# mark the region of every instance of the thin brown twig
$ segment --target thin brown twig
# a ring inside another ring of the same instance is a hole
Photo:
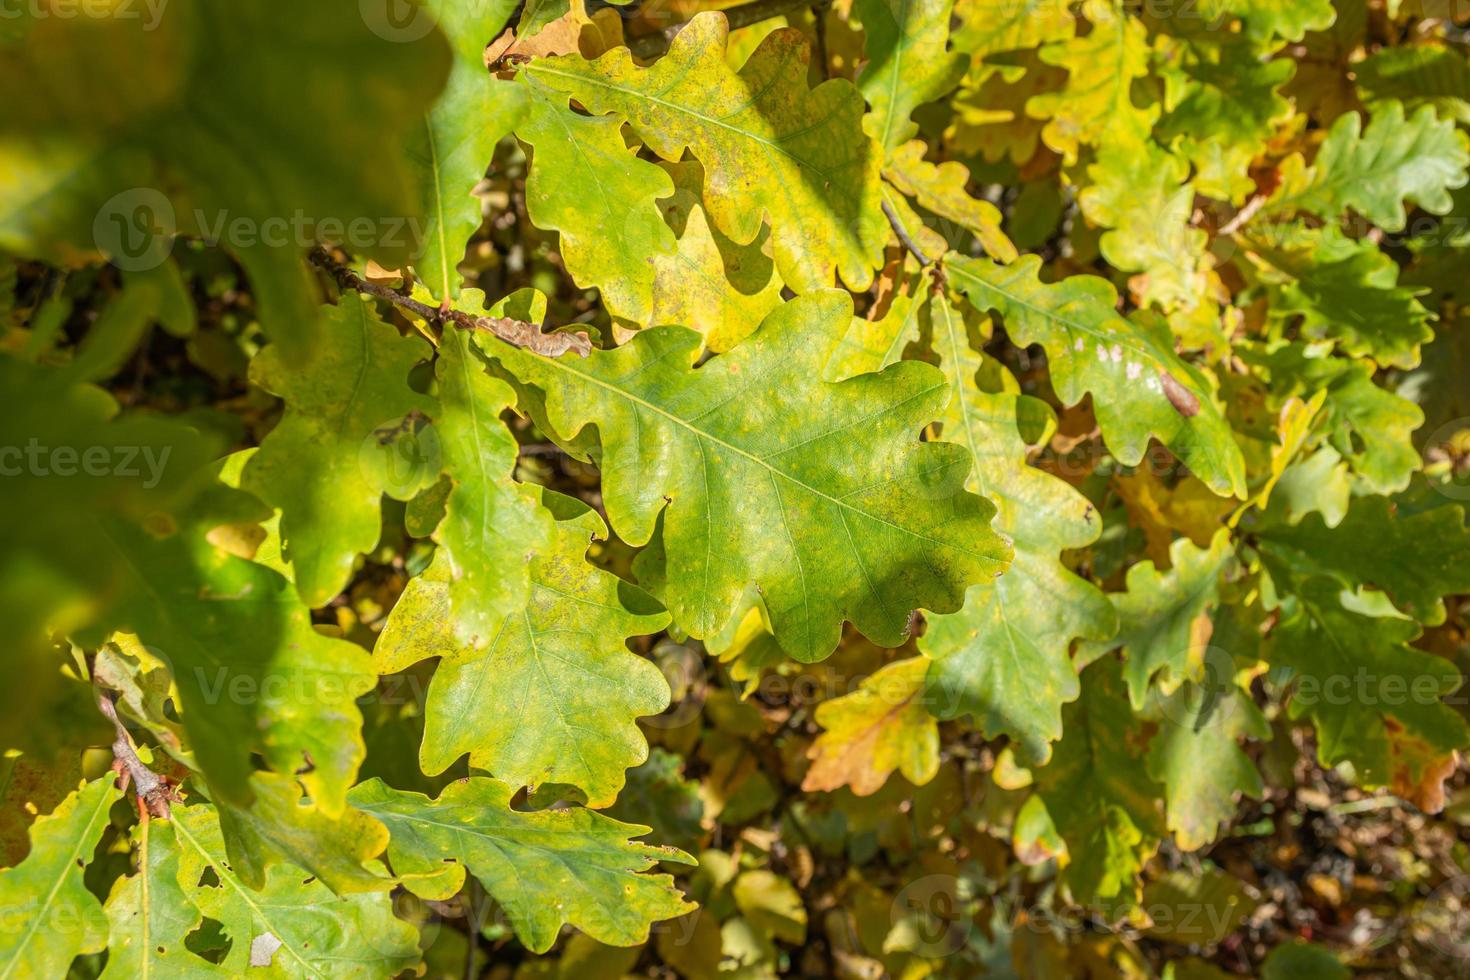
[[[903,225],[896,212],[887,200],[883,200],[881,204],[882,210],[900,241],[918,260],[922,266],[928,266],[934,261],[922,251]]]
[[[111,747],[114,757],[113,769],[118,774],[123,790],[131,783],[138,801],[140,818],[152,817],[167,819],[170,815],[170,803],[179,798],[170,782],[157,774],[140,759],[130,735],[117,714],[114,697],[110,692],[98,690],[98,709],[114,726],[115,737]]]
[[[1234,234],[1257,214],[1265,203],[1267,199],[1266,195],[1258,194],[1251,198],[1241,210],[1225,225],[1218,230],[1217,235],[1222,237]]]
[[[549,357],[557,357],[571,351],[584,358],[591,353],[592,344],[585,331],[544,333],[537,325],[513,318],[477,315],[453,309],[447,306],[437,308],[413,299],[387,287],[368,281],[337,261],[324,248],[316,247],[310,254],[311,261],[329,273],[340,287],[384,300],[407,310],[432,323],[455,326],[470,331],[483,330],[510,344]]]

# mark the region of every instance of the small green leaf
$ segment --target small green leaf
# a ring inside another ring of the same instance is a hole
[[[453,56],[448,81],[407,144],[425,214],[422,254],[415,258],[414,269],[434,296],[441,300],[458,298],[462,281],[457,269],[469,239],[481,224],[481,203],[471,192],[489,167],[497,143],[519,122],[527,108],[524,89],[492,79],[485,67],[484,47],[502,32],[517,6],[515,0],[492,0],[465,6],[441,0],[431,6],[436,19],[450,40]]]
[[[1006,329],[1017,344],[1040,343],[1047,351],[1053,386],[1065,404],[1074,404],[1091,391],[1094,409],[1110,449],[1125,466],[1140,462],[1149,436],[1157,438],[1219,495],[1246,496],[1245,461],[1202,373],[1176,356],[1166,339],[1116,313],[1116,292],[1106,280],[1080,274],[1051,285],[1039,280],[1040,259],[1030,254],[1007,266],[951,255],[944,262],[951,283],[981,312],[993,311],[1005,320]]]
[[[1049,764],[1035,772],[1036,791],[1066,845],[1070,860],[1062,875],[1077,902],[1085,904],[1123,897],[1136,901],[1140,892],[1138,876],[1146,859],[1152,854],[1165,830],[1158,808],[1160,789],[1147,773],[1140,722],[1129,710],[1117,661],[1109,656],[1083,671],[1081,699],[1063,708],[1063,737],[1056,745]]]
[[[636,67],[627,48],[615,48],[592,63],[575,56],[539,59],[524,69],[530,79],[573,96],[595,114],[616,113],[664,160],[679,161],[687,148],[705,167],[705,204],[712,224],[738,244],[749,242],[759,233],[763,214],[769,219],[776,266],[781,279],[799,293],[830,286],[833,268],[852,289],[868,288],[889,232],[879,202],[880,147],[862,133],[863,98],[851,83],[837,78],[807,90],[807,42],[798,31],[785,29],[769,34],[737,74],[726,62],[727,21],[721,12],[696,14],[677,34],[667,54],[648,68]]]
[[[1325,577],[1307,578],[1283,600],[1281,619],[1273,631],[1269,662],[1292,669],[1297,685],[1290,704],[1291,718],[1309,718],[1316,728],[1319,759],[1326,767],[1351,762],[1359,785],[1369,789],[1385,787],[1427,812],[1438,812],[1444,802],[1443,780],[1453,772],[1455,753],[1470,744],[1470,726],[1441,699],[1461,686],[1461,673],[1449,660],[1407,646],[1421,631],[1412,620],[1369,616],[1343,606],[1341,582]]]
[[[965,56],[949,49],[949,34],[955,0],[855,0],[854,9],[863,26],[865,65],[856,83],[871,109],[865,126],[887,153],[899,148],[918,132],[918,126],[910,120],[915,108],[944,96],[956,86],[967,68]]]
[[[1297,525],[1267,525],[1258,532],[1263,559],[1282,584],[1303,582],[1314,575],[1330,575],[1351,591],[1365,586],[1384,592],[1403,613],[1431,626],[1445,622],[1445,609],[1440,597],[1470,593],[1470,534],[1462,507],[1444,501],[1443,505],[1401,516],[1390,498],[1375,496],[1355,498],[1341,524],[1329,529],[1319,515],[1310,515]]]
[[[1116,630],[1116,615],[1102,592],[1060,563],[1061,551],[1088,546],[1101,532],[1102,522],[1090,503],[1063,481],[1027,464],[1028,445],[1021,430],[1025,413],[1036,403],[1019,394],[1017,382],[996,362],[977,353],[979,338],[969,336],[977,327],[940,294],[927,303],[934,348],[950,381],[951,401],[941,420],[943,437],[968,447],[977,464],[966,486],[997,503],[996,528],[1015,541],[1015,561],[997,581],[972,586],[960,613],[931,616],[918,648],[934,661],[927,680],[937,715],[947,719],[969,714],[987,736],[1009,735],[1026,762],[1044,762],[1062,731],[1061,705],[1078,697],[1077,674],[1068,653],[1073,638],[1106,639]]]
[[[1332,0],[1295,0],[1289,4],[1274,0],[1203,0],[1200,6],[1202,13],[1211,18],[1226,15],[1241,17],[1252,37],[1264,39],[1275,34],[1288,41],[1300,41],[1307,32],[1325,31],[1333,25],[1336,14]]]
[[[1240,738],[1263,739],[1269,737],[1269,725],[1248,694],[1237,687],[1233,676],[1225,676],[1233,665],[1228,654],[1221,652],[1207,660],[1204,680],[1187,682],[1169,695],[1155,689],[1163,720],[1149,745],[1148,774],[1164,787],[1166,823],[1180,849],[1195,851],[1215,841],[1222,825],[1234,818],[1241,795],[1261,800],[1265,788],[1253,760],[1239,747]]]
[[[426,898],[445,899],[457,892],[467,870],[505,910],[518,936],[534,953],[546,952],[566,923],[605,944],[627,946],[647,941],[651,925],[692,910],[668,875],[645,873],[660,861],[694,862],[677,849],[633,842],[648,828],[623,824],[584,808],[518,812],[510,808],[511,788],[493,779],[475,777],[450,783],[437,800],[391,789],[377,779],[353,788],[352,803],[386,823],[392,836],[388,855],[396,872],[404,876],[407,887]]]
[[[326,886],[302,870],[285,865],[273,867],[258,890],[247,885],[235,874],[227,857],[219,822],[212,806],[175,807],[171,822],[177,845],[176,886],[188,904],[218,923],[231,945],[220,966],[227,976],[247,976],[268,965],[281,975],[332,978],[391,976],[417,965],[421,958],[416,928],[396,917],[388,893],[335,896]],[[136,939],[151,944],[152,918],[137,923],[143,934]],[[164,870],[148,864],[139,873],[145,876]]]
[[[84,884],[84,870],[109,823],[108,810],[122,795],[112,778],[102,778],[82,786],[60,803],[52,813],[36,820],[30,831],[31,851],[19,865],[0,872],[0,914],[5,919],[0,932],[0,975],[8,977],[64,977],[75,956],[99,952],[107,945],[109,930],[103,906]]]
[[[440,657],[429,691],[420,761],[426,773],[439,774],[468,752],[470,764],[513,786],[572,785],[584,790],[592,807],[610,805],[622,786],[625,770],[647,759],[647,745],[634,719],[659,713],[669,705],[669,686],[655,664],[627,650],[627,638],[653,633],[667,625],[668,617],[646,594],[586,561],[589,543],[608,534],[598,515],[579,501],[544,490],[541,499],[561,516],[552,548],[532,560],[530,593],[524,605],[505,607],[485,649],[464,648],[454,639],[448,621],[449,596],[442,561],[411,581],[392,613],[374,650],[381,672],[392,674],[428,657]]]
[[[1412,433],[1424,424],[1424,414],[1416,404],[1375,384],[1373,367],[1370,363],[1322,355],[1301,344],[1290,344],[1266,354],[1243,347],[1237,350],[1243,359],[1268,371],[1273,395],[1283,399],[1295,396],[1306,398],[1326,390],[1324,431],[1328,442],[1351,467],[1357,492],[1381,494],[1402,491],[1422,464],[1412,441]]]
[[[1080,148],[1110,142],[1140,143],[1147,135],[1159,110],[1137,108],[1131,95],[1132,83],[1149,72],[1149,45],[1142,21],[1129,15],[1113,0],[1085,0],[1082,10],[1092,30],[1084,36],[1054,41],[1039,48],[1042,62],[1067,69],[1068,77],[1062,91],[1032,96],[1025,104],[1026,115],[1047,121],[1041,139],[1069,163],[1077,162]]]
[[[1449,191],[1466,185],[1470,178],[1465,169],[1470,162],[1466,138],[1450,120],[1437,120],[1433,107],[1424,105],[1406,120],[1403,105],[1394,101],[1379,104],[1365,131],[1361,114],[1349,112],[1336,119],[1310,168],[1297,156],[1284,164],[1281,188],[1262,211],[1265,216],[1303,210],[1334,220],[1350,207],[1386,231],[1401,231],[1406,225],[1405,201],[1411,201],[1433,214],[1449,213],[1453,203]]]
[[[669,175],[657,165],[638,158],[625,144],[619,120],[610,116],[584,116],[569,109],[566,93],[538,82],[538,75],[526,74],[521,88],[528,93],[526,116],[516,128],[517,135],[532,146],[535,153],[526,187],[526,205],[533,224],[561,234],[560,250],[567,268],[580,286],[598,288],[612,313],[639,323],[648,321],[653,309],[654,258],[675,253],[676,237],[661,216],[656,200],[673,195],[674,187]]]
[[[1166,572],[1159,571],[1151,560],[1130,566],[1127,576],[1127,591],[1110,595],[1118,614],[1119,634],[1106,643],[1095,645],[1087,656],[1121,646],[1125,660],[1123,672],[1133,708],[1143,707],[1152,676],[1163,670],[1166,689],[1170,691],[1199,671],[1213,630],[1211,614],[1219,601],[1219,578],[1234,554],[1229,533],[1221,528],[1207,549],[1198,548],[1185,538],[1176,539],[1169,550],[1171,568]]]
[[[1332,339],[1347,354],[1370,357],[1385,366],[1411,368],[1418,365],[1420,345],[1432,341],[1431,313],[1415,298],[1425,290],[1399,286],[1400,267],[1372,242],[1352,240],[1333,228],[1311,229],[1296,225],[1272,227],[1268,242],[1257,242],[1247,233],[1248,255],[1257,259],[1261,277],[1272,290],[1272,317],[1301,318],[1301,334],[1308,339]]]
[[[266,348],[251,362],[251,381],[286,401],[285,414],[244,467],[240,487],[282,510],[280,531],[301,599],[310,607],[324,607],[348,582],[358,555],[372,550],[380,537],[380,511],[383,494],[406,500],[438,474],[425,467],[403,474],[391,465],[393,445],[406,419],[430,410],[433,401],[409,388],[408,373],[432,352],[419,336],[404,336],[379,318],[370,299],[344,294],[339,305],[322,307],[318,341],[305,357],[286,355],[278,344]]]

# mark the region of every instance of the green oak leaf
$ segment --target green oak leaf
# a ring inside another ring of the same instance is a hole
[[[1099,247],[1109,263],[1122,271],[1144,273],[1147,285],[1140,291],[1145,302],[1155,302],[1166,311],[1196,308],[1208,300],[1210,289],[1205,277],[1207,233],[1191,225],[1196,189],[1187,178],[1189,169],[1187,163],[1150,141],[1141,147],[1124,144],[1108,144],[1098,151],[1096,162],[1087,169],[1092,183],[1078,195],[1078,202],[1090,223],[1109,229],[1102,236]]]
[[[1026,115],[1047,122],[1042,134],[1044,143],[1071,164],[1077,161],[1081,147],[1113,142],[1140,143],[1148,134],[1158,113],[1157,107],[1138,109],[1131,96],[1132,83],[1149,72],[1149,48],[1146,31],[1139,19],[1129,16],[1111,0],[1084,0],[1083,11],[1092,28],[1089,34],[1050,42],[1039,49],[1042,62],[1067,69],[1068,76],[1062,91],[1033,95],[1025,104]]]
[[[1229,533],[1222,527],[1207,548],[1199,548],[1186,538],[1175,539],[1169,550],[1171,568],[1160,572],[1151,560],[1135,564],[1128,569],[1125,592],[1110,595],[1118,614],[1119,633],[1107,642],[1090,648],[1086,655],[1121,647],[1125,661],[1123,674],[1128,686],[1131,703],[1136,710],[1144,705],[1151,679],[1162,670],[1166,690],[1172,690],[1189,678],[1203,665],[1213,626],[1211,614],[1219,602],[1219,578],[1234,555]]]
[[[319,633],[293,585],[278,572],[222,551],[210,543],[211,529],[257,521],[264,516],[254,499],[216,483],[171,527],[141,526],[115,519],[98,522],[94,547],[99,556],[131,571],[126,591],[108,615],[115,627],[133,633],[170,667],[179,695],[177,707],[192,749],[212,788],[224,797],[244,806],[251,798],[252,753],[258,753],[277,773],[298,773],[316,805],[333,818],[342,815],[345,794],[362,759],[361,718],[355,699],[373,688],[376,677],[369,656],[358,645]]]
[[[226,976],[248,976],[269,965],[274,975],[337,978],[392,976],[416,966],[421,959],[416,928],[394,916],[392,900],[386,892],[337,896],[307,872],[284,865],[271,868],[260,889],[246,884],[232,868],[216,813],[208,804],[174,808],[171,826],[175,839],[174,884],[188,906],[217,923],[231,944],[220,966]],[[156,921],[147,916],[135,924],[144,933],[137,938],[151,945]],[[140,868],[140,877],[167,871],[167,862],[163,868],[150,864]],[[139,888],[167,887],[146,877]],[[182,910],[178,905],[169,910],[177,916]],[[186,955],[182,943],[174,952]]]
[[[538,81],[539,76],[523,73],[520,88],[528,93],[526,114],[516,128],[516,136],[533,147],[533,160],[526,186],[526,208],[535,226],[561,233],[560,250],[568,271],[580,286],[598,288],[608,309],[620,317],[643,323],[653,314],[654,258],[675,253],[676,237],[661,215],[656,201],[674,193],[673,181],[659,165],[638,158],[625,144],[619,119],[611,116],[587,116],[571,111],[564,92]]]
[[[450,61],[442,33],[389,42],[353,0],[330,0],[300,8],[289,32],[280,30],[279,11],[263,5],[177,0],[150,30],[125,17],[38,17],[25,45],[0,46],[0,88],[27,92],[0,125],[0,248],[71,265],[103,253],[123,265],[154,265],[167,254],[173,232],[219,239],[239,258],[251,281],[262,324],[274,340],[304,349],[319,300],[301,256],[314,237],[342,237],[355,221],[370,221],[375,233],[353,246],[394,268],[408,260],[415,244],[408,230],[418,213],[411,170],[401,147],[444,82]]]
[[[1262,279],[1270,288],[1272,317],[1301,317],[1301,335],[1309,339],[1331,339],[1347,354],[1370,357],[1382,365],[1412,369],[1420,360],[1420,346],[1433,340],[1432,315],[1416,298],[1427,290],[1399,286],[1400,266],[1371,242],[1352,240],[1334,228],[1310,229],[1299,225],[1273,226],[1268,241],[1258,241],[1247,233],[1245,240],[1251,257],[1258,259]]]
[[[597,425],[603,497],[611,525],[625,542],[648,544],[661,517],[667,566],[663,598],[680,628],[701,639],[724,628],[750,582],[761,589],[777,641],[798,661],[819,661],[835,650],[845,620],[881,646],[898,646],[906,636],[913,608],[955,612],[968,586],[1002,572],[1010,557],[1010,548],[987,526],[994,507],[962,489],[970,455],[958,445],[917,442],[915,436],[949,399],[944,377],[931,366],[908,361],[838,383],[822,382],[821,374],[853,312],[848,294],[829,290],[798,297],[776,309],[742,345],[693,369],[702,341],[696,332],[669,327],[641,332],[625,346],[580,360],[539,358],[491,339],[494,355],[514,377],[542,394],[521,398],[547,433],[566,441]]]
[[[1083,671],[1081,698],[1063,708],[1063,736],[1054,749],[1050,763],[1034,772],[1036,790],[1071,857],[1061,876],[1077,902],[1085,904],[1123,897],[1136,901],[1140,892],[1138,875],[1166,830],[1157,808],[1161,789],[1148,774],[1140,721],[1130,712],[1117,660],[1107,656]]]
[[[738,245],[708,223],[700,189],[703,183],[703,170],[696,161],[662,164],[675,180],[676,194],[659,202],[665,220],[679,237],[676,251],[671,255],[654,255],[652,262],[654,272],[652,312],[641,326],[680,325],[701,331],[708,348],[718,353],[731,349],[758,326],[768,313],[782,302],[782,283],[775,273],[766,229],[749,244]]]
[[[1427,103],[1433,106],[1437,116],[1461,123],[1470,122],[1470,67],[1464,54],[1457,48],[1430,43],[1398,47],[1384,47],[1354,65],[1354,82],[1363,100],[1373,112],[1380,103],[1398,100],[1411,110]]]
[[[371,300],[344,294],[338,306],[323,306],[318,323],[320,341],[303,357],[288,355],[278,344],[267,347],[251,362],[251,381],[286,401],[284,416],[245,465],[240,487],[281,510],[280,531],[299,594],[309,607],[323,607],[349,582],[357,556],[372,550],[379,540],[381,500],[384,494],[406,500],[436,473],[396,473],[391,448],[405,419],[429,411],[433,401],[409,388],[409,372],[432,351],[418,335],[405,336],[379,318]]]
[[[1469,182],[1467,140],[1451,120],[1437,120],[1433,107],[1424,105],[1406,119],[1401,103],[1390,101],[1379,104],[1366,130],[1360,113],[1349,112],[1337,118],[1309,168],[1299,156],[1289,158],[1283,166],[1282,186],[1261,211],[1264,217],[1305,210],[1327,219],[1335,219],[1351,208],[1386,231],[1402,231],[1407,221],[1404,203],[1409,200],[1433,214],[1447,214],[1454,204],[1449,192]]]
[[[224,980],[232,975],[221,966],[197,955],[186,946],[186,938],[202,924],[203,915],[190,900],[189,890],[179,882],[180,848],[173,820],[147,820],[132,829],[137,872],[117,879],[105,906],[110,925],[107,966],[101,975],[102,980],[129,980],[159,976]]]
[[[594,808],[612,803],[623,783],[625,770],[646,760],[648,747],[634,719],[657,714],[669,706],[669,686],[656,665],[626,649],[627,638],[655,633],[668,624],[668,617],[648,595],[586,561],[588,545],[608,532],[597,514],[580,501],[542,490],[540,500],[559,517],[552,546],[531,560],[529,597],[523,604],[503,607],[490,644],[482,649],[465,648],[456,641],[448,625],[449,596],[442,561],[412,580],[390,616],[374,651],[382,673],[394,673],[428,657],[440,657],[425,704],[425,728],[419,759],[426,774],[439,774],[468,752],[470,764],[513,786],[571,785],[583,790]]]
[[[956,0],[954,7],[955,24],[952,29],[951,44],[955,50],[970,54],[977,64],[994,54],[1031,49],[1048,42],[1063,41],[1074,36],[1078,22],[1070,5],[1057,4],[1052,0]]]
[[[867,289],[889,234],[879,200],[881,149],[862,132],[863,98],[850,82],[837,78],[807,89],[808,43],[798,31],[784,28],[768,35],[737,74],[726,62],[727,21],[721,12],[704,12],[694,17],[677,34],[667,54],[646,69],[635,66],[627,48],[617,47],[592,63],[575,55],[535,60],[523,70],[534,82],[565,92],[596,114],[616,113],[662,160],[679,161],[687,148],[705,168],[704,204],[712,224],[736,243],[749,243],[759,234],[763,215],[769,220],[775,265],[782,281],[801,293],[830,286],[834,268],[851,289]]]
[[[439,407],[433,418],[444,469],[453,483],[444,506],[444,516],[433,536],[443,550],[448,573],[449,623],[458,645],[475,650],[489,646],[503,625],[505,609],[523,606],[529,591],[528,557],[543,550],[553,540],[553,518],[512,481],[519,448],[499,416],[515,397],[509,385],[490,375],[468,336],[460,330],[448,330],[441,340],[436,368]]]
[[[434,296],[441,300],[458,298],[462,280],[456,269],[469,240],[481,223],[481,202],[471,194],[492,161],[496,144],[519,122],[527,109],[524,89],[492,79],[485,67],[484,47],[502,32],[517,7],[515,0],[498,0],[461,6],[449,0],[438,0],[431,6],[436,20],[447,36],[454,54],[448,79],[436,102],[423,114],[420,126],[410,137],[405,150],[412,165],[425,215],[422,254],[415,258],[414,269]]]
[[[1454,771],[1455,753],[1470,744],[1470,727],[1442,698],[1458,690],[1462,679],[1458,668],[1446,659],[1409,647],[1421,630],[1411,619],[1369,616],[1344,606],[1341,581],[1315,575],[1295,584],[1282,601],[1280,620],[1272,632],[1268,658],[1272,664],[1291,669],[1295,682],[1290,707],[1291,718],[1309,718],[1316,729],[1318,756],[1324,767],[1350,761],[1358,784],[1369,790],[1384,787],[1428,812],[1438,812],[1444,802],[1443,780]]]
[[[941,718],[972,715],[978,728],[990,738],[1006,733],[1026,763],[1045,761],[1061,731],[1061,705],[1078,697],[1077,676],[1068,651],[1074,637],[1100,641],[1111,636],[1118,625],[1113,609],[1101,591],[1069,570],[1059,559],[1063,550],[1083,548],[1098,538],[1103,524],[1086,498],[1059,479],[1027,464],[1029,442],[1021,430],[1027,415],[1046,409],[1020,393],[1014,378],[996,362],[981,355],[973,313],[968,322],[943,294],[927,302],[934,351],[950,380],[951,400],[940,420],[942,437],[967,447],[976,461],[966,487],[996,502],[995,528],[1014,540],[1015,560],[1000,579],[971,587],[961,612],[930,616],[918,649],[933,660],[928,673],[929,698]]]
[[[1335,527],[1341,522],[1350,504],[1352,490],[1348,465],[1331,445],[1324,445],[1286,468],[1272,493],[1267,513],[1269,519],[1295,524],[1311,513],[1319,513],[1326,527]]]
[[[1324,31],[1331,27],[1336,16],[1332,0],[1296,0],[1290,3],[1283,3],[1278,0],[1202,0],[1199,11],[1211,20],[1222,16],[1242,17],[1250,36],[1263,40],[1275,35],[1289,41],[1301,41],[1306,33]]]
[[[1424,414],[1416,404],[1375,384],[1373,364],[1323,355],[1301,344],[1291,344],[1266,353],[1242,347],[1236,351],[1247,363],[1267,369],[1273,394],[1284,399],[1295,396],[1307,398],[1325,389],[1325,432],[1332,447],[1348,463],[1358,490],[1380,494],[1402,491],[1423,463],[1411,440],[1412,433],[1424,424]]]
[[[1247,491],[1243,457],[1202,373],[1176,356],[1168,339],[1122,316],[1115,311],[1116,293],[1110,282],[1097,277],[1077,274],[1052,285],[1039,280],[1040,258],[1030,254],[1007,266],[953,255],[944,260],[950,283],[980,311],[998,313],[1016,344],[1038,343],[1047,350],[1054,389],[1065,404],[1074,404],[1091,391],[1096,415],[1111,452],[1127,466],[1141,461],[1149,436],[1157,438],[1218,494],[1243,497]]]
[[[628,946],[647,941],[651,925],[692,910],[668,875],[647,873],[657,862],[695,863],[677,849],[633,842],[649,829],[621,823],[585,808],[517,812],[510,808],[511,787],[490,778],[474,777],[450,783],[437,799],[392,789],[377,779],[353,788],[352,803],[384,822],[392,833],[388,857],[409,888],[427,899],[447,899],[459,890],[467,870],[505,910],[518,937],[535,953],[546,952],[566,923],[604,944]]]
[[[1331,576],[1352,591],[1364,586],[1384,592],[1404,614],[1430,626],[1444,623],[1446,613],[1441,596],[1470,593],[1470,535],[1461,506],[1449,504],[1400,516],[1391,497],[1371,496],[1353,499],[1343,520],[1333,528],[1327,527],[1321,515],[1311,514],[1296,525],[1268,524],[1257,532],[1262,558],[1281,582],[1299,582],[1315,575]]]
[[[966,189],[970,181],[970,171],[963,165],[954,161],[945,161],[936,165],[924,160],[925,143],[915,140],[893,149],[883,174],[897,189],[940,218],[954,223],[974,234],[990,256],[1002,262],[1013,261],[1019,253],[1001,229],[1002,215],[992,203],[972,197]]]
[[[1217,656],[1206,663],[1207,673],[1203,682],[1188,681],[1169,695],[1154,689],[1163,720],[1149,744],[1148,774],[1164,788],[1166,824],[1179,848],[1193,852],[1215,841],[1221,827],[1236,815],[1239,796],[1262,799],[1265,787],[1255,764],[1239,745],[1240,738],[1267,739],[1271,730],[1262,712],[1230,676],[1216,676],[1208,671],[1229,671],[1229,656]]]
[[[1254,42],[1241,34],[1223,32],[1208,34],[1209,42],[1198,36],[1173,46],[1169,66],[1163,70],[1168,111],[1157,125],[1156,136],[1166,143],[1179,138],[1204,138],[1224,145],[1255,148],[1271,135],[1274,127],[1292,114],[1292,106],[1278,91],[1294,75],[1295,63],[1292,59],[1273,59]]]
[[[387,846],[387,831],[374,820],[348,806],[340,815],[330,816],[319,807],[305,804],[297,777],[257,771],[251,778],[252,803],[244,808],[222,799],[215,808],[232,870],[252,889],[264,888],[271,866],[286,861],[308,871],[335,893],[344,894],[389,890],[395,883],[369,864]]]
[[[865,63],[856,84],[871,108],[865,126],[886,152],[892,152],[912,138],[919,128],[910,118],[916,107],[943,97],[957,85],[966,70],[968,60],[962,53],[948,49],[955,0],[855,0],[854,9],[863,26]]]
[[[108,943],[109,925],[102,905],[84,884],[84,871],[109,823],[108,811],[122,795],[112,778],[102,778],[82,786],[61,802],[51,814],[38,818],[30,829],[31,851],[20,864],[0,872],[0,977],[64,977],[76,955],[100,952]]]

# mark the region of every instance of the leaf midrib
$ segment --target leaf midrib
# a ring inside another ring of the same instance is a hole
[[[962,278],[1002,296],[1010,302],[1046,319],[1089,335],[1102,342],[1119,345],[1136,352],[1153,363],[1156,368],[1165,369],[1165,363],[1160,355],[1140,346],[1136,340],[1125,334],[1116,333],[1110,334],[1081,322],[1069,318],[1055,311],[1041,308],[1013,293],[968,271],[964,267],[946,263],[946,272],[952,277]],[[1110,316],[1117,316],[1116,311],[1108,309]],[[1008,270],[1009,266],[996,266]]]
[[[10,977],[20,958],[20,953],[27,948],[34,937],[38,927],[46,916],[44,911],[48,910],[66,881],[75,863],[80,857],[86,839],[90,836],[91,830],[99,815],[109,810],[113,801],[109,798],[110,794],[104,792],[99,797],[99,803],[89,818],[83,831],[78,837],[63,865],[63,873],[58,875],[38,913],[31,917],[24,936],[16,948],[16,955],[9,960],[1,977]]]
[[[772,466],[763,459],[710,433],[696,427],[687,421],[634,394],[569,366],[560,358],[546,358],[539,361],[592,384],[660,416],[700,438],[720,446],[810,493],[839,507],[899,532],[947,550],[959,551],[972,557],[998,563],[994,556],[969,550],[952,541],[944,541],[894,523],[832,496],[784,471]],[[942,380],[940,385],[931,387],[915,394],[908,401],[922,397],[948,384]]]
[[[557,70],[542,63],[536,65],[534,73],[569,79],[649,102],[698,120],[703,123],[723,129],[756,143],[776,150],[801,168],[814,172],[836,187],[842,187],[841,182],[835,181],[832,175],[810,161],[797,156],[778,141],[767,138],[748,129],[744,129],[690,108],[642,91],[611,83],[595,77]],[[857,200],[857,195],[843,194],[850,199]]]
[[[281,942],[280,948],[288,950],[294,958],[314,976],[327,977],[300,954],[292,945],[283,939],[281,931],[265,913],[264,908],[253,900],[248,890],[242,886],[228,869],[222,867],[222,863],[211,855],[183,824],[183,820],[175,819],[173,822],[176,833],[181,834],[216,873],[221,882],[228,882],[239,897],[255,914],[260,921],[270,926],[274,937]]]

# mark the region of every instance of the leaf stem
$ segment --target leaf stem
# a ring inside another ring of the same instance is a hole
[[[514,346],[548,357],[557,357],[570,351],[584,358],[592,352],[591,342],[585,331],[544,333],[537,325],[507,317],[481,316],[453,309],[446,305],[435,308],[389,288],[366,280],[333,258],[324,248],[316,247],[310,252],[310,260],[329,273],[341,288],[372,296],[405,309],[432,323],[451,325],[470,331],[483,330]]]

